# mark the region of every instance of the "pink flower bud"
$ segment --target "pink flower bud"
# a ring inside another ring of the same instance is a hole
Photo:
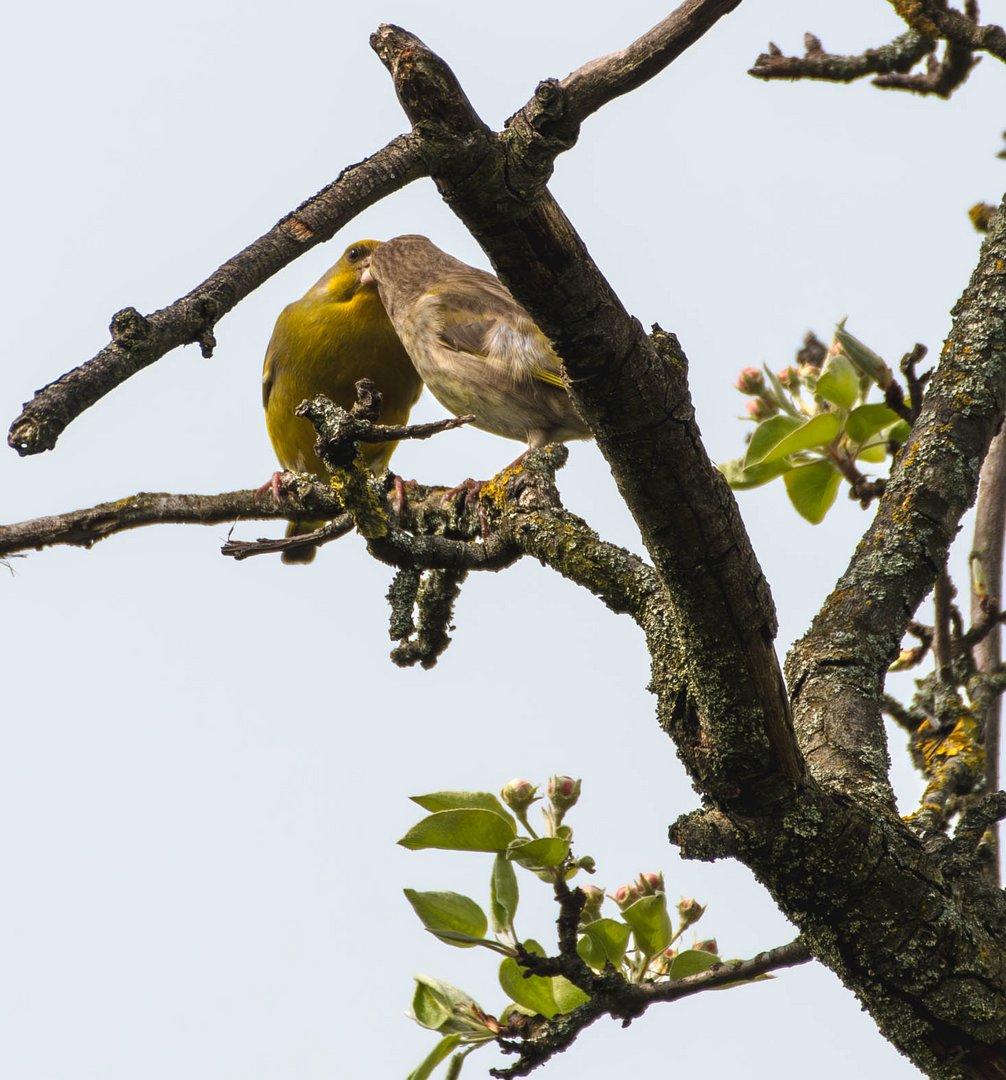
[[[735,383],[736,389],[745,394],[752,395],[760,394],[764,388],[765,382],[763,373],[756,367],[746,367],[740,373]]]
[[[639,891],[636,883],[619,886],[611,896],[620,909],[624,910],[639,899],[641,895]]]
[[[664,892],[664,881],[662,873],[648,872],[644,872],[639,875],[636,884],[640,895],[652,895]]]
[[[682,898],[677,907],[680,923],[683,928],[690,926],[697,922],[702,916],[705,910],[705,906],[699,904],[696,900]]]
[[[707,952],[717,956],[719,955],[718,945],[716,939],[706,939],[695,944],[694,949]]]
[[[599,918],[601,909],[605,896],[603,889],[595,885],[589,884],[580,886],[581,891],[585,897],[585,902],[580,917],[580,923],[586,923],[592,922]]]
[[[525,811],[537,798],[537,787],[526,780],[515,778],[506,784],[500,792],[503,802],[511,809],[515,811]]]
[[[769,418],[778,412],[778,407],[774,404],[763,398],[759,398],[750,399],[746,404],[746,408],[749,414],[752,419],[759,422]]]
[[[799,389],[801,383],[799,371],[795,367],[788,366],[780,370],[777,374],[780,384],[785,388],[792,391]]]
[[[557,810],[564,812],[576,804],[580,795],[581,781],[564,775],[557,775],[549,778],[547,786],[547,796]]]

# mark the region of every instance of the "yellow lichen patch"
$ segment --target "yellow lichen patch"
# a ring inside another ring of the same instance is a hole
[[[927,772],[932,773],[945,761],[965,755],[969,756],[968,765],[978,768],[984,765],[984,749],[978,741],[981,729],[975,717],[967,710],[962,710],[953,728],[948,732],[933,731],[931,723],[927,720],[921,725],[916,734],[916,746],[924,761]]]
[[[939,29],[927,14],[922,4],[917,0],[893,0],[893,5],[898,15],[913,29],[920,33],[932,38],[940,37]]]
[[[929,780],[921,800],[920,808],[905,819],[910,823],[941,815],[949,797],[967,788],[985,771],[985,753],[980,741],[981,725],[970,711],[961,707],[954,725],[949,731],[939,728],[928,719],[919,727],[913,739],[913,748],[919,756]]]
[[[366,539],[376,539],[387,535],[389,528],[388,518],[378,496],[368,481],[370,475],[359,455],[351,468],[338,468],[334,470],[329,480],[330,489],[337,494],[352,515],[358,532]]]
[[[494,476],[483,485],[480,492],[481,499],[490,503],[498,509],[504,510],[507,498],[507,489],[510,481],[524,471],[523,461],[520,459],[511,465],[505,468]]]

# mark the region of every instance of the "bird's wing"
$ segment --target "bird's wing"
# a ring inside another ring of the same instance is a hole
[[[493,275],[480,273],[477,286],[467,279],[456,280],[446,279],[422,298],[437,308],[438,339],[446,348],[482,358],[516,381],[534,379],[560,388],[564,387],[560,361],[548,340],[525,311]]]
[[[262,376],[262,394],[263,408],[267,407],[273,390],[278,372],[277,352],[283,352],[281,343],[289,340],[288,326],[291,310],[295,308],[299,301],[286,306],[278,317],[266,351]]]
[[[274,381],[273,356],[271,348],[267,353],[263,366],[262,383],[262,397],[263,407],[267,408]]]

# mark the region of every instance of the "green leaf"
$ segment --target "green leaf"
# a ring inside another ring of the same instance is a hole
[[[416,976],[410,1016],[420,1025],[433,1030],[440,1030],[453,1016],[458,1006],[471,1003],[471,998],[458,988],[442,981],[426,976]]]
[[[859,406],[851,411],[846,421],[846,431],[850,439],[858,443],[863,443],[876,434],[899,421],[898,415],[886,405],[882,403],[872,403]]]
[[[443,1037],[426,1058],[408,1075],[407,1080],[428,1080],[435,1068],[446,1059],[460,1042],[460,1034],[453,1034]]]
[[[552,989],[552,978],[531,975],[525,978],[525,969],[521,967],[516,959],[506,958],[501,963],[499,971],[499,982],[505,993],[517,1004],[535,1013],[550,1019],[560,1011]]]
[[[437,938],[443,942],[461,947],[480,946],[503,955],[512,955],[513,951],[512,947],[500,943],[490,938],[482,937],[474,937],[463,932],[448,930],[431,931]]]
[[[586,963],[597,970],[602,970],[608,962],[617,968],[621,963],[627,947],[631,930],[626,923],[608,918],[601,918],[582,927],[582,935],[577,944],[577,952]]]
[[[562,976],[552,978],[553,994],[560,1014],[564,1014],[572,1012],[588,1001],[591,997],[580,988]]]
[[[785,473],[791,467],[790,463],[784,460],[779,460],[766,464],[762,463],[745,468],[743,459],[735,459],[723,463],[717,466],[732,489],[739,490],[751,489],[762,485]]]
[[[722,962],[719,957],[706,951],[692,949],[683,951],[673,958],[669,971],[670,978],[679,979],[705,971]]]
[[[426,928],[439,936],[446,931],[464,935],[476,940],[483,939],[488,928],[488,919],[478,904],[466,896],[453,892],[421,892],[406,888],[403,892]],[[442,939],[462,947],[471,947],[475,942],[446,937]]]
[[[433,812],[457,809],[481,809],[493,811],[513,824],[515,820],[496,795],[486,792],[442,791],[424,795],[410,796],[411,800],[427,811]]]
[[[511,843],[507,852],[507,856],[523,865],[531,867],[547,867],[552,868],[560,866],[568,854],[570,847],[569,840],[558,837],[544,837],[525,842],[521,837]]]
[[[835,413],[819,413],[784,438],[764,456],[763,463],[767,464],[785,457],[813,447],[829,445],[841,431],[841,421]]]
[[[571,1011],[588,1000],[588,996],[561,976],[547,977],[532,975],[525,977],[526,971],[515,959],[509,958],[501,962],[499,974],[500,985],[510,998],[520,1006],[550,1019],[558,1013]],[[536,942],[529,939],[522,944],[527,951],[538,956],[545,956],[544,949]]]
[[[622,911],[622,918],[631,927],[636,947],[647,957],[652,957],[663,951],[670,943],[673,933],[670,917],[667,908],[666,897],[662,892],[642,897]]]
[[[887,453],[887,448],[885,443],[881,441],[876,441],[860,448],[856,454],[856,460],[871,464],[877,464],[881,463],[886,459]]]
[[[785,474],[784,480],[791,503],[800,515],[813,524],[820,523],[834,502],[838,492],[841,477],[837,469],[830,461],[822,460],[793,468]]]
[[[432,813],[412,827],[397,843],[412,850],[431,848],[451,850],[499,852],[505,851],[517,833],[513,824],[492,811],[483,809],[453,809]]]
[[[782,407],[795,415],[796,411],[791,396],[783,386],[777,375],[771,370],[767,364],[763,364],[763,369],[772,388],[777,402]]]
[[[888,439],[897,443],[902,444],[906,442],[911,432],[911,425],[906,421],[902,419],[890,429],[888,433]]]
[[[757,426],[748,445],[744,460],[744,467],[748,468],[759,463],[785,438],[792,432],[801,427],[804,423],[801,419],[787,415],[780,414],[765,420]]]
[[[495,856],[490,885],[490,909],[494,933],[513,929],[513,922],[519,901],[519,890],[513,863],[502,853]]]
[[[851,409],[860,397],[860,378],[858,370],[848,358],[840,354],[834,354],[829,356],[817,381],[815,393],[819,396],[844,409]]]
[[[893,373],[884,360],[864,343],[846,330],[843,319],[836,327],[835,336],[847,356],[861,373],[885,390],[893,380]]]

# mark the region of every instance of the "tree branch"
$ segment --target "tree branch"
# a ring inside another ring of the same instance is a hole
[[[559,84],[564,94],[564,113],[578,123],[615,98],[633,91],[658,74],[705,34],[718,20],[739,6],[741,0],[686,0],[675,11],[626,48],[589,62],[570,74]]]
[[[396,27],[383,26],[371,41],[393,77],[398,96],[423,141],[427,164],[444,197],[492,259],[499,274],[555,344],[571,379],[571,394],[598,441],[657,568],[674,599],[677,631],[688,644],[686,665],[673,676],[677,687],[687,683],[688,716],[698,713],[704,725],[686,733],[671,710],[665,716],[685,746],[702,744],[701,782],[737,800],[763,802],[767,788],[780,784],[779,797],[802,772],[778,664],[771,643],[776,621],[770,593],[742,525],[733,496],[701,446],[685,377],[685,358],[675,338],[656,329],[652,339],[629,317],[551,195],[541,186],[548,169],[537,167],[535,184],[522,162],[530,156],[537,164],[546,147],[513,126],[495,139],[477,116],[447,65],[414,36]],[[713,718],[731,717],[730,724],[711,724]]]
[[[950,7],[946,0],[889,0],[896,11],[912,28],[931,37],[938,37],[976,51],[986,52],[1006,62],[1006,30],[995,24],[980,25],[976,0],[966,0],[964,13]]]
[[[679,979],[642,984],[595,976],[590,1000],[571,1013],[559,1015],[537,1028],[534,1035],[522,1040],[500,1040],[505,1052],[519,1054],[518,1060],[507,1068],[490,1069],[490,1075],[505,1080],[528,1075],[559,1053],[569,1048],[586,1027],[602,1016],[610,1015],[626,1024],[655,1003],[673,1001],[705,991],[750,981],[774,971],[805,963],[813,958],[802,940],[798,938],[788,944],[765,951],[750,959],[726,961],[700,973]]]
[[[243,519],[296,519],[327,508],[331,517],[341,512],[342,506],[331,498],[323,485],[315,484],[306,503],[295,495],[280,505],[269,496],[251,490],[209,495],[141,493],[87,508],[0,527],[0,556],[58,545],[89,547],[111,535],[135,528],[158,524],[186,524],[217,525]]]
[[[947,98],[964,83],[978,61],[973,52],[984,51],[1006,61],[1006,33],[997,25],[980,26],[976,0],[967,0],[963,13],[950,7],[944,0],[889,0],[910,29],[887,45],[848,56],[827,53],[816,35],[805,34],[805,56],[787,57],[773,44],[756,61],[748,73],[763,80],[806,78],[827,81],[849,82],[867,75],[877,75],[872,84],[880,88],[898,89]],[[926,72],[912,74],[911,70],[923,57],[928,57]],[[946,42],[942,57],[937,60],[934,51],[939,40]]]
[[[199,343],[204,356],[210,356],[215,343],[212,331],[221,318],[262,283],[307,250],[328,239],[364,209],[424,174],[415,137],[400,135],[363,162],[347,167],[332,183],[278,222],[273,228],[218,268],[208,279],[170,305],[146,317],[129,307],[114,315],[110,327],[112,339],[95,357],[39,390],[11,425],[7,443],[23,456],[53,449],[61,433],[75,418],[131,376],[182,344]]]
[[[204,355],[210,356],[215,345],[213,331],[218,321],[259,285],[307,250],[331,237],[368,206],[427,173],[421,159],[419,142],[414,135],[400,135],[362,162],[346,168],[335,181],[278,222],[276,226],[216,270],[209,278],[174,303],[146,317],[127,307],[112,317],[110,343],[91,359],[35,393],[11,426],[7,443],[23,456],[52,449],[64,429],[78,416],[128,378],[182,344],[199,343]],[[548,80],[540,86],[532,100],[509,122],[527,131],[536,126],[554,143],[547,167],[550,173],[554,154],[573,146],[580,121],[617,96],[629,92],[659,72],[740,0],[687,0],[679,9],[626,49],[583,65],[559,84]],[[554,142],[559,129],[573,135]]]
[[[1002,605],[1003,549],[1006,532],[1006,433],[1000,428],[982,465],[977,499],[971,564],[970,616],[973,629],[988,621],[991,612],[999,615]],[[985,790],[992,793],[1000,787],[999,768],[1001,719],[1001,698],[995,695],[984,716]],[[997,670],[1001,663],[1001,620],[997,617],[989,631],[973,645],[972,654],[976,672],[987,675]],[[994,827],[993,859],[992,870],[996,881],[1000,881],[998,829]]]
[[[895,657],[907,621],[932,586],[964,511],[974,499],[980,464],[1001,421],[1006,394],[1006,273],[1006,221],[1000,213],[984,241],[976,270],[955,311],[953,327],[909,441],[899,455],[876,515],[847,569],[804,638],[794,646],[787,663],[797,725],[811,769],[821,781],[861,798],[894,807],[888,779],[886,742],[878,713],[884,675]]]
[[[767,52],[759,55],[748,74],[764,80],[807,78],[817,80],[848,83],[868,75],[887,75],[891,73],[907,73],[920,60],[936,48],[936,43],[933,39],[910,29],[889,43],[856,55],[841,55],[828,53],[823,48],[820,40],[813,34],[805,34],[805,53],[804,57],[786,56],[771,42]]]

